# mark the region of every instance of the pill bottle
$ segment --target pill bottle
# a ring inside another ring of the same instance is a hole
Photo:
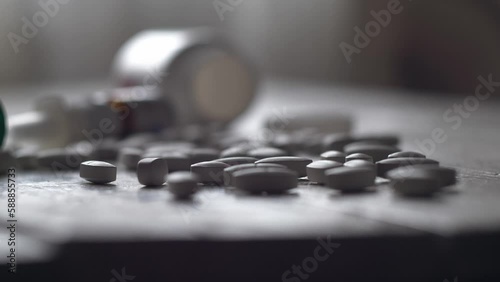
[[[117,88],[97,92],[82,99],[67,99],[60,97],[45,97],[36,103],[33,111],[9,117],[9,134],[6,145],[13,147],[30,147],[34,149],[57,147],[61,147],[80,140],[87,140],[97,145],[105,137],[122,137],[141,132],[157,132],[169,127],[181,128],[193,124],[227,124],[244,111],[250,103],[256,91],[257,79],[254,71],[244,59],[234,51],[222,36],[211,30],[203,29],[186,29],[182,30],[162,30],[144,31],[131,38],[117,53],[112,68],[112,76]]]
[[[152,89],[157,88],[172,104],[177,124],[212,122],[226,123],[232,120],[245,110],[256,92],[256,76],[253,70],[241,55],[237,54],[224,37],[216,31],[209,29],[200,28],[196,29],[158,30],[143,31],[132,38],[118,51],[113,64],[112,73],[117,84],[121,86],[147,85]]]

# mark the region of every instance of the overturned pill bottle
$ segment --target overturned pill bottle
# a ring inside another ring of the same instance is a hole
[[[122,138],[135,133],[146,132],[158,132],[167,128],[177,128],[195,124],[218,124],[222,126],[229,123],[243,112],[250,104],[257,90],[257,76],[253,68],[228,42],[224,36],[214,30],[193,28],[169,30],[149,30],[141,32],[126,42],[116,54],[112,67],[111,76],[117,88],[97,92],[82,99],[68,99],[61,97],[52,97],[41,99],[36,103],[33,111],[9,117],[7,143],[8,147],[30,147],[35,149],[61,147],[71,143],[100,136]]]

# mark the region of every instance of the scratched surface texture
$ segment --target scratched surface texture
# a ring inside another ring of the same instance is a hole
[[[403,149],[423,151],[419,146],[424,139],[432,138],[432,131],[439,127],[446,133],[446,140],[429,149],[428,156],[458,170],[459,182],[432,199],[407,199],[396,196],[381,178],[376,188],[367,193],[346,195],[302,181],[300,186],[286,195],[270,196],[250,196],[225,187],[205,187],[190,201],[176,201],[166,188],[148,189],[139,185],[134,174],[120,168],[116,183],[104,186],[91,185],[79,178],[78,173],[30,172],[18,171],[18,232],[20,268],[18,278],[50,277],[55,280],[92,281],[108,281],[113,278],[110,271],[124,266],[141,281],[152,281],[160,278],[175,281],[207,280],[280,281],[284,272],[294,264],[299,265],[306,257],[311,257],[320,237],[340,243],[340,248],[308,275],[307,281],[371,281],[375,279],[415,281],[441,281],[458,276],[464,281],[487,281],[498,278],[499,270],[495,267],[500,249],[500,129],[500,103],[494,97],[481,102],[476,110],[461,118],[461,124],[445,120],[442,115],[455,104],[463,103],[468,94],[446,97],[425,93],[404,93],[392,90],[368,90],[272,80],[263,84],[261,93],[249,111],[233,126],[242,133],[253,134],[265,118],[277,110],[290,112],[324,110],[351,114],[355,122],[354,132],[371,133],[387,132],[401,134]],[[26,99],[7,96],[4,102],[13,114],[26,108]],[[2,177],[0,204],[6,208],[6,178]],[[2,240],[0,261],[4,264],[7,243]],[[6,222],[6,209],[1,208],[0,221]],[[7,238],[6,228],[1,228],[0,237]],[[354,270],[359,267],[366,270],[362,273]]]

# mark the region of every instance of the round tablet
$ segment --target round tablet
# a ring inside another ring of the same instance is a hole
[[[116,180],[117,168],[113,165],[109,163],[101,161],[87,161],[81,163],[80,168],[80,177],[90,182],[97,184],[105,184]]]
[[[422,154],[417,152],[407,151],[400,151],[402,152],[398,152],[388,155],[387,159],[388,158],[426,158],[426,156]]]
[[[281,193],[290,189],[297,187],[298,183],[298,175],[293,171],[286,168],[278,168],[256,167],[238,171],[233,174],[235,187],[239,189],[254,193],[266,192],[273,193]]]
[[[434,165],[416,165],[410,166],[397,168],[389,171],[386,175],[388,179],[396,179],[399,177],[409,176],[430,177],[437,179],[440,187],[443,187],[451,185],[456,184],[456,170],[452,168],[441,167]]]
[[[356,167],[372,169],[372,170],[376,171],[376,165],[372,162],[365,160],[352,160],[345,163],[344,166],[349,167]]]
[[[224,183],[223,172],[225,168],[229,167],[228,164],[216,161],[209,161],[207,162],[202,162],[191,165],[191,172],[198,176],[200,182],[205,183],[214,183],[219,185]]]
[[[189,197],[196,192],[198,185],[199,180],[197,176],[189,172],[182,171],[180,172],[175,172],[168,175],[167,180],[168,188],[176,197],[181,198],[185,198]]]
[[[342,152],[338,151],[335,151],[331,150],[333,151],[328,151],[323,153],[320,155],[321,159],[326,160],[328,160],[343,163],[346,161],[346,154]]]
[[[257,161],[257,159],[252,157],[229,157],[227,158],[222,158],[214,160],[216,162],[222,162],[231,166],[241,164],[253,163]]]
[[[344,150],[347,155],[358,153],[362,153],[368,155],[372,157],[374,162],[376,162],[387,158],[388,155],[399,151],[399,149],[394,147],[380,144],[370,143],[366,143],[362,142],[360,143],[353,143],[345,146]]]
[[[365,168],[339,167],[337,168],[330,169],[325,172],[327,186],[331,187],[335,189],[347,192],[354,191],[359,191],[373,185],[375,181],[376,175],[375,171],[371,169]]]
[[[366,154],[360,153],[353,153],[355,154],[351,154],[347,156],[346,156],[345,160],[346,162],[354,160],[363,160],[368,161],[373,163],[373,158],[370,156]]]
[[[391,170],[400,167],[418,165],[433,165],[438,166],[439,162],[431,159],[423,158],[391,158],[389,159],[385,159],[380,161],[376,163],[377,167],[377,175],[381,177],[385,177],[386,173]]]
[[[128,170],[136,170],[137,166],[137,163],[141,160],[142,150],[134,148],[124,148],[120,150],[119,155],[119,162],[123,164]]]
[[[334,161],[326,160],[319,160],[313,162],[306,166],[307,176],[310,181],[322,184],[326,182],[326,178],[325,173],[326,170],[338,167],[342,167],[343,165],[342,163]]]
[[[163,159],[159,158],[144,158],[138,162],[137,167],[137,175],[139,183],[146,186],[159,186],[163,185],[165,177],[168,173],[168,168],[167,161]]]
[[[248,156],[260,159],[272,157],[284,156],[288,154],[283,150],[277,148],[271,147],[260,147],[262,148],[258,148],[248,151]]]
[[[312,162],[312,160],[308,158],[293,156],[284,156],[282,157],[275,157],[262,159],[256,162],[256,164],[265,163],[272,163],[282,165],[293,171],[295,171],[299,177],[303,177],[307,175],[307,173],[306,166]]]

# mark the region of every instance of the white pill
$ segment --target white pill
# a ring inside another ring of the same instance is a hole
[[[277,148],[271,147],[263,147],[259,148],[253,149],[248,152],[248,157],[253,157],[259,159],[274,157],[283,156],[287,155],[287,153],[283,150]]]
[[[210,148],[194,148],[196,149],[191,149],[188,154],[192,164],[207,161],[215,160],[215,159],[219,158],[220,153],[218,150]]]
[[[407,151],[400,151],[402,152],[398,152],[388,155],[388,158],[426,158],[426,156],[422,154],[417,152]]]
[[[329,187],[346,192],[350,192],[359,191],[373,185],[376,177],[376,174],[374,170],[365,168],[340,167],[336,168],[330,169],[325,172],[326,178],[326,183]]]
[[[72,150],[68,150],[60,148],[54,149],[49,149],[41,151],[37,156],[37,162],[39,167],[47,169],[51,169],[59,171],[64,170],[75,170],[79,168],[81,162],[87,160],[87,157],[79,154]]]
[[[242,190],[253,193],[267,192],[270,193],[281,193],[290,189],[297,187],[298,183],[298,175],[293,171],[286,168],[277,168],[257,167],[255,168],[251,168],[238,171],[233,174],[235,187]]]
[[[167,161],[168,168],[170,172],[181,171],[190,171],[191,161],[188,155],[184,153],[180,153],[170,152],[168,153],[163,153],[161,154],[161,158]]]
[[[236,165],[240,164],[253,163],[257,161],[257,159],[252,157],[230,157],[228,158],[222,158],[214,160],[216,162],[222,162],[227,164],[230,166]]]
[[[250,163],[252,164],[242,164],[228,167],[224,169],[224,174],[223,172],[224,178],[224,184],[228,186],[234,186],[234,180],[233,176],[234,172],[239,171],[245,169],[258,167],[277,168],[286,168],[286,167],[282,165],[266,163],[260,164]]]
[[[134,148],[124,148],[120,150],[119,157],[119,162],[125,166],[128,170],[136,170],[138,162],[140,161],[142,153],[142,150]]]
[[[326,160],[334,161],[337,162],[344,163],[346,158],[346,154],[342,152],[338,151],[331,150],[323,153],[320,155],[321,159]]]
[[[322,184],[326,182],[326,178],[325,173],[326,170],[338,167],[342,167],[343,165],[342,163],[334,161],[326,160],[319,160],[311,163],[306,167],[308,179],[313,182],[319,183]]]
[[[440,188],[451,185],[456,184],[456,170],[452,168],[440,167],[432,164],[430,165],[416,165],[404,167],[397,168],[390,171],[386,173],[387,179],[395,179],[400,178],[406,176],[410,177],[414,176],[423,177],[430,177],[438,180]]]
[[[368,161],[373,163],[373,158],[370,156],[366,154],[360,153],[354,153],[349,155],[345,157],[346,162],[354,160],[363,160]]]
[[[299,177],[303,177],[308,175],[307,174],[306,166],[312,162],[312,160],[308,158],[303,157],[289,156],[282,156],[284,157],[279,157],[267,158],[260,160],[256,162],[257,164],[264,163],[272,163],[282,165],[293,171],[295,171]]]
[[[385,177],[387,172],[393,169],[400,167],[419,165],[433,165],[438,166],[439,162],[431,159],[423,158],[391,158],[389,159],[385,159],[380,161],[376,163],[377,167],[377,175],[381,177]]]
[[[175,172],[168,175],[167,180],[168,188],[176,197],[181,198],[186,198],[190,196],[195,193],[198,186],[199,181],[198,177],[190,172],[182,171],[178,172]]]
[[[224,183],[223,170],[229,166],[228,164],[216,161],[209,161],[207,162],[202,162],[191,165],[191,172],[198,176],[200,182],[210,184],[217,184],[219,185]]]
[[[146,186],[159,186],[163,185],[165,177],[168,173],[168,168],[167,161],[163,159],[159,158],[144,158],[139,161],[137,165],[137,175],[139,183]]]
[[[386,157],[391,154],[399,151],[399,149],[394,147],[380,144],[368,143],[351,143],[353,144],[346,145],[344,149],[345,153],[349,155],[357,153],[362,153],[371,156],[375,162],[388,158]]]
[[[100,161],[87,161],[80,164],[80,177],[90,182],[98,184],[105,184],[116,180],[117,168],[113,165],[109,163]]]

